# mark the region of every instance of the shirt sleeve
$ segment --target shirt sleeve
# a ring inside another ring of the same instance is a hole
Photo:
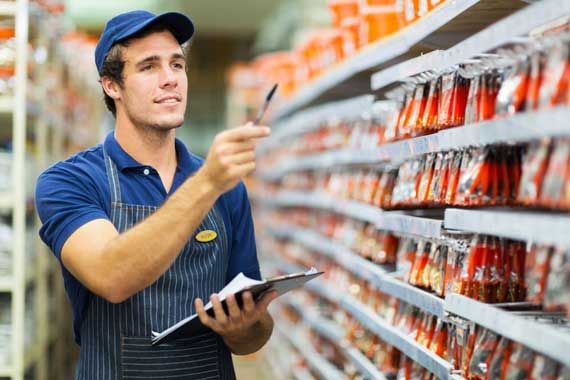
[[[247,191],[243,183],[240,183],[232,192],[230,199],[232,231],[232,247],[230,255],[228,271],[228,282],[242,271],[245,275],[253,279],[261,280],[261,276],[256,247],[254,226]]]
[[[35,197],[36,206],[42,225],[39,232],[41,238],[50,248],[56,257],[60,259],[62,247],[69,237],[81,226],[96,219],[110,219],[101,205],[89,181],[84,178],[79,178],[73,171],[63,167],[54,166],[49,169],[38,178]]]

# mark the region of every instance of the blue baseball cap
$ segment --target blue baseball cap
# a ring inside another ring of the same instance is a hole
[[[159,22],[167,26],[179,43],[182,44],[189,40],[194,35],[194,25],[190,18],[181,13],[175,12],[164,13],[160,15],[156,15],[150,12],[142,10],[136,10],[117,15],[107,22],[95,50],[95,62],[99,73],[101,73],[104,61],[109,51],[113,45],[134,35],[150,25]]]

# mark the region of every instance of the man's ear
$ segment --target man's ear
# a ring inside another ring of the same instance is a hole
[[[120,95],[119,86],[116,82],[109,78],[110,77],[103,76],[101,79],[101,84],[103,89],[108,96],[115,100],[116,100],[120,99]]]

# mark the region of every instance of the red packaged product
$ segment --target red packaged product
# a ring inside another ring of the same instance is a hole
[[[454,126],[453,120],[454,100],[456,81],[458,75],[457,68],[453,68],[441,75],[441,92],[439,97],[438,116],[438,129],[445,129]]]
[[[430,346],[430,350],[440,357],[446,359],[448,355],[447,349],[448,341],[448,331],[447,324],[442,319],[438,319],[434,334],[434,336]]]
[[[496,293],[494,296],[496,301],[500,303],[506,302],[508,289],[508,278],[507,274],[510,269],[511,263],[507,263],[507,247],[510,242],[500,238],[496,243],[493,253],[493,262],[491,270],[491,275],[492,281],[495,285]]]
[[[469,379],[476,380],[486,380],[488,377],[488,371],[499,340],[498,336],[489,330],[483,329],[478,335],[469,367]]]
[[[421,123],[422,129],[427,133],[437,130],[438,113],[439,101],[439,97],[441,89],[441,77],[433,77],[428,83],[428,93],[427,100]]]
[[[543,75],[545,62],[545,57],[542,51],[538,50],[530,54],[529,61],[529,74],[528,89],[526,99],[525,109],[528,111],[538,109],[539,105],[539,96],[542,83],[543,79]]]
[[[454,89],[453,101],[452,116],[452,126],[457,126],[465,124],[465,115],[468,95],[470,84],[470,79],[464,77],[458,73],[456,77],[456,83]]]
[[[442,153],[436,153],[435,156],[432,179],[430,185],[428,192],[426,203],[429,205],[436,205],[441,203],[442,199],[441,192],[442,186],[444,186],[447,179],[447,174],[448,164],[446,161],[446,156]]]
[[[429,259],[429,255],[431,251],[431,247],[432,243],[428,241],[421,240],[418,244],[416,256],[411,270],[410,280],[409,282],[413,285],[419,286],[423,286],[422,276],[423,274]]]
[[[486,250],[486,237],[476,236],[474,238],[468,253],[463,264],[459,278],[457,293],[472,298],[478,296],[478,284],[476,285],[475,277],[480,271],[483,258],[483,251]]]
[[[514,342],[512,352],[510,358],[509,363],[506,369],[506,379],[511,380],[526,380],[530,378],[532,372],[534,360],[534,353],[531,349],[524,346],[518,343]]]
[[[429,89],[425,83],[417,83],[413,92],[413,98],[411,107],[405,121],[405,127],[406,131],[410,131],[411,136],[416,136],[420,134],[424,111],[427,103],[428,93]]]
[[[449,171],[448,178],[448,184],[445,196],[445,204],[450,205],[456,205],[456,195],[458,188],[462,170],[467,163],[469,162],[470,158],[468,151],[462,152],[456,152],[453,156]]]
[[[479,241],[471,247],[471,253],[469,258],[468,265],[473,272],[470,289],[468,296],[481,302],[490,303],[494,301],[493,294],[494,292],[496,295],[496,290],[492,289],[490,280],[492,252],[493,248],[492,247],[494,239],[495,238],[484,236]]]
[[[469,378],[470,374],[469,370],[471,361],[473,354],[475,343],[477,340],[477,336],[479,333],[479,328],[472,324],[471,324],[469,328],[466,344],[463,349],[465,350],[462,359],[461,367],[463,370],[466,377]]]
[[[570,66],[569,53],[570,47],[567,40],[559,39],[553,40],[552,44],[547,51],[545,67],[543,73],[543,78],[540,89],[539,96],[539,107],[542,108],[550,107],[559,104],[567,104],[568,100],[566,97],[570,79]]]
[[[537,304],[542,304],[546,287],[546,282],[548,277],[550,266],[550,261],[554,250],[550,247],[534,245],[528,254],[526,260],[526,280],[528,288],[527,301]]]
[[[447,259],[448,247],[445,245],[437,245],[435,252],[434,263],[431,270],[429,282],[430,288],[434,291],[436,295],[442,297],[445,295],[446,283],[445,284],[447,265]]]
[[[495,106],[498,93],[501,86],[502,77],[499,71],[495,69],[489,69],[484,71],[482,75],[480,93],[481,93],[480,108],[479,113],[480,121],[491,120],[495,115]]]
[[[524,109],[529,84],[530,72],[530,62],[528,56],[522,53],[521,48],[517,49],[518,55],[512,58],[514,58],[510,65],[504,69],[504,80],[497,96],[496,105],[496,110],[497,116],[502,117],[511,116]]]
[[[421,178],[420,180],[417,200],[419,205],[423,205],[428,203],[429,194],[429,190],[433,179],[435,159],[436,155],[434,154],[428,154],[425,159],[423,169],[421,172]]]
[[[445,286],[446,284],[445,292],[446,294],[455,293],[461,294],[461,282],[460,278],[464,264],[466,255],[464,251],[457,248],[450,248],[448,251],[445,275]]]
[[[525,243],[512,241],[507,247],[505,272],[508,277],[508,289],[506,297],[506,302],[520,302],[526,299],[527,287],[525,279],[525,273],[526,251]]]
[[[545,174],[540,193],[540,203],[546,206],[554,208],[562,208],[565,206],[563,200],[564,193],[563,195],[566,179],[566,174],[570,169],[570,140],[566,139],[560,139],[555,142],[547,170]]]
[[[512,349],[512,342],[504,337],[501,337],[498,344],[489,366],[488,375],[487,379],[505,380],[506,376],[506,370],[509,362]]]
[[[481,84],[483,79],[482,74],[477,64],[469,67],[470,73],[472,77],[471,77],[469,89],[467,97],[467,102],[465,112],[465,124],[472,124],[480,122],[481,96]]]
[[[531,375],[528,379],[535,380],[557,380],[560,369],[560,365],[555,361],[544,356],[536,354],[534,360],[533,367]]]
[[[412,377],[413,364],[414,362],[406,356],[402,355],[397,378],[399,380],[409,380],[416,379],[416,377]]]
[[[545,173],[548,167],[551,151],[551,145],[549,140],[545,140],[530,144],[524,159],[522,170],[522,177],[520,181],[518,200],[526,204],[534,204],[540,199],[541,195],[542,184],[544,179]]]
[[[547,278],[546,289],[544,297],[544,305],[547,310],[559,311],[563,311],[570,317],[570,253],[561,249],[555,249],[550,261],[550,270]]]

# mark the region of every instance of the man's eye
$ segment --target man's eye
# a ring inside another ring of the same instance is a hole
[[[151,69],[152,67],[152,65],[146,65],[142,67],[141,70],[142,71],[147,71]]]
[[[174,66],[174,68],[182,70],[183,68],[184,70],[184,65],[179,63],[176,63],[172,66]]]

